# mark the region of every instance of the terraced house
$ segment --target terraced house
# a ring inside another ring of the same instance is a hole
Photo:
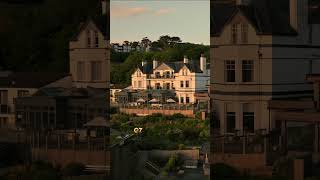
[[[268,109],[268,101],[280,99],[312,98],[312,85],[307,82],[305,78],[307,74],[319,73],[320,69],[320,26],[313,9],[318,7],[312,5],[312,1],[304,0],[247,0],[227,1],[217,0],[212,2],[211,7],[211,93],[212,106],[215,112],[214,119],[214,127],[218,129],[220,134],[234,133],[237,132],[241,134],[244,132],[253,133],[259,130],[266,130],[267,133],[276,126],[273,116],[273,112]]]

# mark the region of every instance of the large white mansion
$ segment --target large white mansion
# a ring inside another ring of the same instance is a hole
[[[159,62],[155,60],[151,63],[143,61],[141,65],[136,69],[132,75],[132,89],[137,90],[157,89],[160,90],[172,90],[175,92],[180,104],[196,103],[200,99],[196,98],[201,94],[208,94],[208,90],[210,77],[210,70],[207,66],[207,62],[205,57],[201,54],[200,62],[192,61],[185,57],[183,61],[173,62]]]

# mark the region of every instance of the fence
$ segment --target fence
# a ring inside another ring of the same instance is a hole
[[[266,140],[265,136],[251,135],[242,136],[230,135],[224,135],[226,136],[215,137],[213,138],[212,145],[212,150],[213,152],[217,152],[235,154],[244,154],[257,153],[261,153],[265,152],[266,144]]]

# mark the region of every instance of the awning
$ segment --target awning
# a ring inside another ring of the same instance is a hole
[[[167,99],[166,102],[171,103],[176,103],[176,101],[170,98],[171,99]]]
[[[148,102],[155,103],[159,102],[159,100],[158,100],[154,98],[155,99],[153,99]]]
[[[139,102],[144,103],[146,101],[144,99],[140,98],[135,102]]]

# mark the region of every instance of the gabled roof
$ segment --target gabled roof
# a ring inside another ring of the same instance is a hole
[[[202,73],[202,70],[200,68],[199,63],[195,61],[189,60],[189,63],[185,63],[181,61],[177,62],[167,62],[165,63],[172,67],[175,71],[175,72],[179,72],[185,65],[190,71],[190,72],[195,73]]]
[[[233,18],[239,12],[243,14],[256,30],[257,34],[274,35],[297,35],[297,33],[290,24],[289,7],[288,0],[254,0],[248,5],[244,5],[238,6],[231,2],[229,3],[212,3],[211,18],[211,36],[219,36],[223,29]]]
[[[102,33],[106,40],[109,37],[107,37],[109,33],[108,31],[107,16],[105,15],[101,15],[96,17],[91,17],[87,19],[88,20],[84,22],[79,25],[78,29],[75,33],[71,39],[72,40],[77,40],[77,39],[80,34],[87,26],[90,22],[93,22],[101,33]]]
[[[70,75],[67,73],[63,73],[43,72],[13,72],[15,73],[10,73],[5,76],[0,76],[0,87],[5,87],[10,88],[8,87],[23,88],[40,88],[54,82]]]
[[[139,65],[138,68],[139,69],[145,74],[149,74],[153,73],[153,67],[152,63],[147,63],[143,66]]]
[[[200,68],[199,62],[191,60],[188,61],[190,62],[185,64],[183,61],[171,62],[163,62],[163,64],[167,65],[168,66],[174,70],[174,72],[178,72],[185,66],[189,69],[191,73],[202,73],[202,70]],[[146,63],[142,68],[141,64],[138,68],[145,74],[152,74],[153,72],[153,67],[152,63]],[[159,66],[156,67],[159,67],[162,63]]]

